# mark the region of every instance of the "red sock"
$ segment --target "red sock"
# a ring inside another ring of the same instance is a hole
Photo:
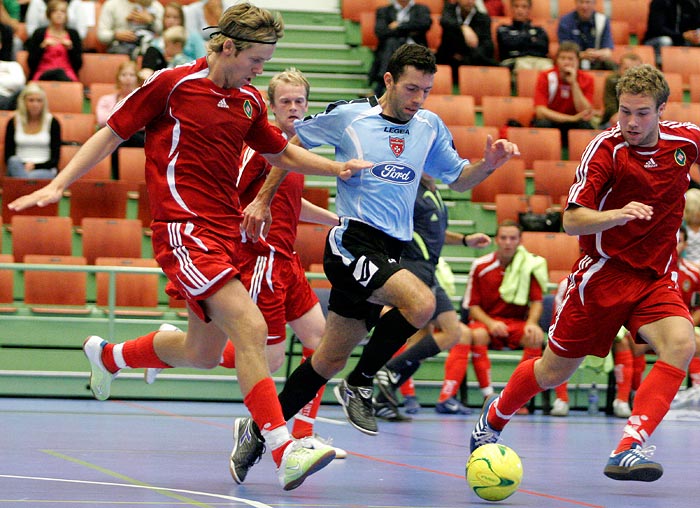
[[[403,383],[399,388],[401,394],[405,397],[416,396],[415,385],[413,377],[411,377]]]
[[[235,368],[235,347],[229,339],[226,343],[224,350],[222,354],[222,359],[220,363],[221,366],[232,369]]]
[[[530,399],[542,391],[542,389],[537,382],[534,373],[534,364],[536,360],[533,358],[519,363],[511,376],[504,389],[501,393],[496,403],[491,406],[487,419],[490,426],[496,430],[502,430],[517,410],[524,406]]]
[[[565,382],[555,388],[555,393],[557,398],[565,402],[569,402],[568,388],[568,384],[569,383]]]
[[[623,436],[614,453],[629,449],[634,442],[643,444],[656,428],[666,414],[672,401],[685,377],[686,373],[680,369],[664,362],[657,360],[653,367],[640,386],[635,397],[633,412],[629,418],[625,427]]]
[[[445,375],[442,388],[439,397],[438,402],[443,402],[456,394],[466,374],[466,371],[470,349],[470,345],[458,344],[452,347],[445,362]]]
[[[315,397],[304,406],[295,417],[292,432],[292,436],[298,439],[305,437],[312,436],[313,434],[315,420],[318,412],[326,385],[320,388]],[[302,350],[302,362],[306,361],[313,354],[314,350],[304,347]]]
[[[616,382],[616,398],[625,402],[629,401],[632,384],[632,380],[634,369],[634,358],[631,349],[614,353],[614,371]]]
[[[691,386],[700,386],[700,358],[696,357],[693,357],[690,362],[688,371],[690,376],[691,382]]]
[[[479,385],[482,389],[491,386],[491,363],[488,354],[488,350],[487,346],[475,345],[471,347],[471,356],[473,368]]]
[[[644,372],[646,369],[646,356],[643,354],[639,356],[634,358],[633,365],[633,374],[631,386],[631,390],[637,390],[641,384],[642,379]]]
[[[267,377],[257,383],[244,398],[244,403],[261,432],[272,452],[272,456],[275,462],[279,467],[285,447],[290,443],[289,435],[286,431],[286,425],[276,392],[276,388],[272,378]],[[282,431],[275,432],[276,428]]]
[[[113,373],[119,370],[127,367],[132,368],[170,368],[171,366],[160,360],[155,351],[153,344],[154,337],[159,332],[155,331],[144,336],[118,344],[107,344],[103,350],[101,358],[106,369]]]

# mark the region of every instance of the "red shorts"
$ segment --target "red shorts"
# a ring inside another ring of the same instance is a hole
[[[242,247],[238,253],[240,276],[242,282],[263,315],[268,327],[268,344],[276,344],[286,340],[286,324],[301,317],[317,304],[319,300],[309,284],[299,257],[295,254],[292,259],[281,256],[269,251],[265,254],[251,252]]]
[[[153,222],[151,226],[154,256],[168,278],[165,290],[169,295],[179,299],[185,299],[195,314],[206,323],[210,321],[202,305],[202,301],[211,296],[238,274],[235,259],[236,243],[228,236],[218,234],[211,230],[189,222]]]
[[[585,255],[577,264],[578,269],[573,273],[573,282],[570,282],[561,305],[556,312],[549,333],[548,347],[560,357],[579,358],[589,355],[603,357],[607,356],[620,327],[625,326],[635,339],[640,326],[671,316],[684,317],[692,322],[690,315],[671,272],[657,279],[620,267],[601,259],[596,262]]]
[[[506,318],[496,318],[507,325],[508,333],[508,338],[490,336],[490,340],[489,349],[501,350],[507,347],[512,350],[519,349],[522,347],[521,343],[524,333],[525,321]],[[486,325],[479,321],[471,321],[468,325],[470,329],[477,329],[479,328],[488,330]]]

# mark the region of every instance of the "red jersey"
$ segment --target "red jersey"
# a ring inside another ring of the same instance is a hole
[[[517,305],[505,302],[500,296],[499,289],[503,280],[505,269],[498,260],[495,252],[476,259],[473,263],[471,268],[463,302],[466,306],[479,305],[490,317],[509,318],[524,321],[528,319],[529,305]],[[530,302],[543,301],[542,289],[533,275],[531,278],[529,298]]]
[[[278,254],[291,258],[294,252],[294,247],[301,208],[301,202],[304,185],[304,174],[289,172],[280,185],[271,203],[272,222],[268,235],[256,243],[246,242],[246,247],[256,252],[268,251],[271,245]],[[237,185],[243,209],[256,197],[272,167],[263,156],[247,146],[241,156]]]
[[[682,219],[691,166],[698,158],[698,144],[700,140],[700,129],[692,123],[660,122],[658,144],[654,147],[633,147],[626,144],[618,126],[605,130],[591,141],[584,152],[568,197],[568,202],[595,210],[619,209],[634,200],[654,207],[651,221],[635,220],[599,233],[580,236],[581,249],[594,260],[611,258],[619,265],[657,278],[675,267],[677,235]]]
[[[577,114],[572,94],[571,85],[561,80],[559,76],[559,70],[556,68],[541,72],[538,76],[535,89],[534,100],[535,106],[545,106],[555,111],[566,114],[573,115]],[[594,95],[594,79],[590,74],[579,70],[577,73],[577,81],[585,98],[592,104]]]
[[[678,264],[678,286],[681,292],[683,299],[691,313],[697,310],[700,306],[697,301],[697,297],[693,298],[696,294],[700,293],[700,268],[680,257]]]
[[[241,217],[236,181],[239,158],[245,143],[262,153],[280,153],[288,141],[268,122],[267,109],[259,92],[251,86],[231,89],[218,88],[210,79],[206,58],[200,58],[191,64],[158,71],[129,96],[117,105],[107,124],[120,138],[127,139],[144,126],[146,130],[145,152],[146,158],[145,177],[150,198],[152,218],[156,221],[186,221],[202,223],[222,234],[229,234],[233,228],[237,228]]]

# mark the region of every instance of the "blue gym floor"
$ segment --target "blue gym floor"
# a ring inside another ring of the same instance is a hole
[[[0,507],[148,507],[210,507],[399,508],[455,508],[490,505],[470,492],[464,478],[468,436],[477,416],[439,416],[427,407],[409,423],[381,423],[378,437],[362,435],[347,424],[338,406],[322,406],[317,427],[319,435],[332,437],[336,445],[349,451],[347,460],[336,460],[290,493],[280,489],[269,453],[251,470],[244,485],[233,484],[228,471],[233,418],[247,414],[242,404],[224,403],[149,402],[56,399],[0,398]],[[654,457],[665,466],[665,475],[655,483],[614,482],[601,474],[607,456],[621,435],[623,420],[574,412],[566,419],[537,415],[516,417],[504,433],[502,442],[514,448],[523,459],[524,479],[519,491],[498,505],[525,507],[646,507],[681,508],[698,506],[700,495],[700,412],[672,415],[664,421],[650,441],[658,447]]]

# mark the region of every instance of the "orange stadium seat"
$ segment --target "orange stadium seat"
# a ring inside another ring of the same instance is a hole
[[[501,127],[507,124],[508,120],[516,120],[523,126],[529,126],[534,115],[534,100],[530,97],[500,97],[484,96],[482,99],[482,112],[483,124],[487,126]]]
[[[95,165],[89,172],[81,177],[81,180],[107,180],[111,179],[111,157],[106,157]],[[62,145],[60,157],[58,165],[58,170],[63,170],[75,154],[80,149],[80,145]]]
[[[83,144],[96,132],[96,122],[95,115],[91,113],[65,113],[55,112],[54,115],[61,126],[61,134],[62,142],[67,143],[74,143]]]
[[[526,168],[531,169],[535,160],[562,160],[562,143],[560,130],[555,128],[508,127],[507,132],[507,138],[511,141],[517,144],[520,150],[520,159],[525,162]]]
[[[521,159],[517,158],[511,159],[471,190],[471,201],[477,203],[495,203],[495,198],[497,194],[525,194],[525,164]]]
[[[487,137],[491,136],[493,140],[498,139],[498,130],[496,127],[480,126],[448,126],[453,138],[454,144],[460,156],[470,160],[477,161],[483,157]]]
[[[133,316],[156,317],[162,316],[163,312],[157,309],[159,301],[159,275],[145,273],[117,273],[115,277],[115,305],[120,308],[115,311],[116,316]],[[157,268],[159,264],[153,259],[148,258],[110,257],[97,257],[95,266],[138,267]],[[109,273],[96,273],[97,306],[106,307],[109,303]]]
[[[120,218],[126,218],[128,187],[122,182],[111,180],[80,180],[73,183],[70,187],[70,216],[75,224],[80,224],[85,217]]]
[[[601,132],[600,130],[590,129],[570,129],[568,132],[568,160],[578,162],[582,156],[583,152],[591,140]]]
[[[669,72],[680,73],[683,78],[683,82],[684,86],[690,86],[690,76],[694,74],[700,74],[700,47],[672,46],[665,46],[661,48],[661,56],[664,73]]]
[[[505,67],[473,66],[460,66],[458,71],[459,91],[460,95],[469,95],[473,96],[477,107],[482,105],[482,97],[486,95],[493,96],[511,96],[511,85],[510,70]]]
[[[665,111],[662,115],[662,120],[669,120],[679,122],[688,122],[697,123],[700,118],[700,104],[696,103],[675,102],[669,101],[666,105]]]
[[[46,93],[49,110],[53,113],[82,113],[83,109],[83,100],[84,96],[82,84],[78,82],[62,81],[35,81]]]
[[[533,172],[534,190],[536,195],[545,195],[549,197],[552,203],[560,203],[562,196],[567,197],[570,188],[574,181],[576,170],[578,166],[578,161],[550,160],[536,160],[533,164]]]
[[[105,83],[114,82],[118,67],[125,61],[129,60],[128,55],[101,53],[83,53],[83,64],[79,72],[79,77],[80,81],[84,86],[89,88],[94,83]]]
[[[375,11],[362,11],[359,15],[359,20],[361,36],[361,45],[375,50],[378,44],[378,39],[375,33],[376,15]]]
[[[86,217],[81,221],[83,255],[87,260],[88,264],[94,264],[97,257],[106,256],[138,258],[142,256],[142,225],[140,220],[119,218],[106,218]]]
[[[630,32],[634,34],[641,40],[645,33],[648,21],[649,9],[650,1],[630,0],[615,0],[610,2],[611,10],[611,19],[616,20],[627,20]]]
[[[439,115],[446,125],[459,125],[468,126],[475,125],[475,110],[474,99],[470,96],[433,94],[431,93],[423,104],[423,108],[431,111]]]
[[[23,262],[26,254],[42,254],[64,256],[72,255],[73,223],[70,217],[46,216],[32,216],[16,215],[11,218],[12,238],[12,254],[17,262]]]
[[[437,71],[434,77],[433,87],[431,93],[443,95],[451,95],[453,92],[453,88],[452,71],[450,66],[445,64],[437,64]],[[461,94],[465,96],[469,94]]]
[[[88,314],[92,311],[86,306],[87,300],[87,272],[28,270],[24,272],[24,302],[29,305],[32,311],[38,313],[63,314]],[[81,256],[68,256],[28,254],[23,261],[28,264],[67,265],[86,265],[86,259]],[[74,306],[74,308],[56,307],[45,307],[48,306]]]

